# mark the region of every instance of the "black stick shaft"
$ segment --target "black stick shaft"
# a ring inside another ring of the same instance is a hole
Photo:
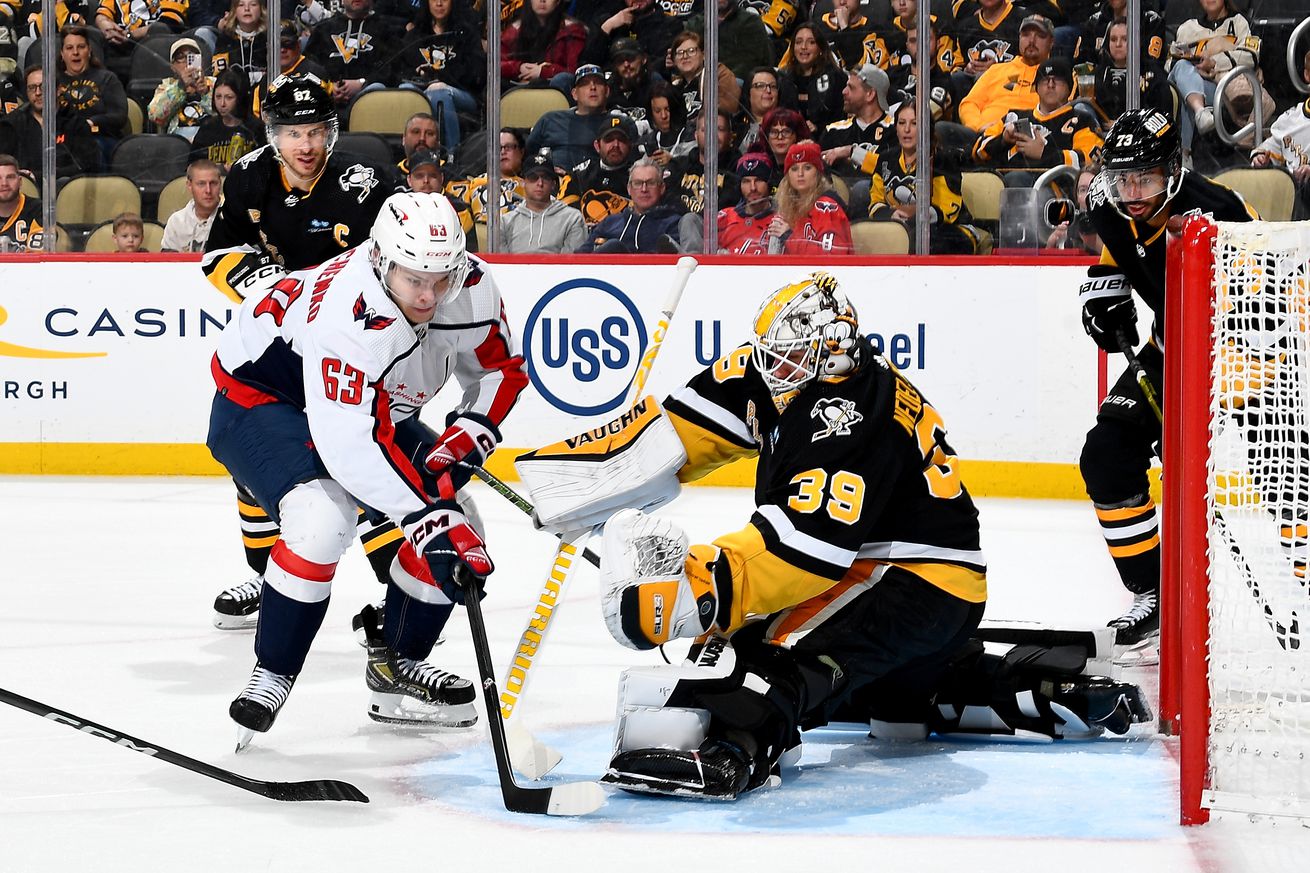
[[[278,800],[353,800],[367,802],[367,798],[352,785],[331,780],[291,783],[267,782],[246,777],[143,740],[4,689],[0,687],[0,701],[53,722],[65,725],[88,735],[99,737],[126,749],[140,753],[242,789]]]
[[[534,506],[506,483],[480,466],[466,464],[466,462],[459,462],[469,468],[475,476],[504,497],[524,513],[530,516],[534,513]],[[598,555],[589,548],[583,548],[582,557],[594,566],[599,568],[600,562]],[[555,536],[562,539],[560,533]]]
[[[1125,333],[1121,330],[1116,332],[1117,341],[1129,367],[1132,371],[1143,394],[1158,422],[1163,422],[1163,415],[1158,392],[1137,356]]]

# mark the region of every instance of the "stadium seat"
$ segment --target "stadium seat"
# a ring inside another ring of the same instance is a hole
[[[84,250],[89,253],[100,253],[115,252],[113,237],[112,221],[107,221],[96,227],[86,239]],[[143,225],[143,247],[150,252],[159,252],[161,247],[164,228],[156,222],[146,221]]]
[[[1262,219],[1269,221],[1291,221],[1295,200],[1295,185],[1291,176],[1285,169],[1276,167],[1257,168],[1247,167],[1238,167],[1221,172],[1213,176],[1213,180],[1238,192],[1252,206],[1258,211]]]
[[[341,133],[334,151],[338,155],[363,160],[384,166],[395,167],[396,161],[391,146],[380,135],[364,132]]]
[[[550,111],[569,108],[568,99],[560,92],[552,88],[525,88],[512,89],[501,97],[501,127],[518,127],[530,129],[543,114]]]
[[[64,227],[57,223],[56,226],[56,237],[55,252],[70,252],[74,251],[72,237]]]
[[[474,225],[475,237],[478,247],[479,253],[487,253],[489,250],[489,229],[485,222],[477,221]]]
[[[972,171],[962,173],[962,195],[964,203],[976,222],[989,223],[993,229],[1000,221],[1000,199],[1004,184],[999,174],[989,171]]]
[[[416,112],[431,113],[432,108],[427,99],[417,92],[405,89],[383,89],[362,94],[350,105],[348,130],[352,132],[367,132],[397,136],[403,135],[405,122]]]
[[[40,192],[35,182],[26,176],[21,176],[21,193],[30,199],[40,199]]]
[[[185,207],[190,200],[190,196],[187,190],[185,174],[173,179],[163,188],[159,195],[156,210],[157,220],[162,224],[166,224],[169,217],[175,212]]]
[[[130,97],[127,99],[128,121],[126,128],[125,136],[129,136],[144,133],[145,117],[144,111],[140,103],[136,100]]]
[[[834,174],[829,177],[832,183],[835,192],[841,199],[844,205],[850,207],[850,189],[847,180]]]
[[[141,208],[141,198],[139,189],[129,178],[116,175],[87,175],[73,178],[59,191],[56,201],[56,212],[60,223],[67,228],[76,225],[92,225],[111,219],[116,215],[126,211],[139,213]]]
[[[190,142],[183,137],[173,134],[140,134],[121,140],[115,148],[111,157],[110,169],[112,173],[130,178],[140,191],[144,208],[154,216],[155,205],[164,186],[178,176],[185,174],[191,148]]]
[[[856,254],[865,255],[904,255],[910,252],[910,240],[907,230],[899,221],[859,221],[850,226]]]
[[[113,175],[89,175],[70,179],[59,192],[56,201],[56,213],[63,231],[67,233],[70,247],[62,251],[81,251],[86,238],[96,224],[109,220],[121,212],[141,212],[141,195],[135,184],[125,177]]]

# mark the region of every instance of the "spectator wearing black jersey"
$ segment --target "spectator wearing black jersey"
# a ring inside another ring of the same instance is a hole
[[[433,116],[441,120],[442,144],[453,153],[462,139],[458,113],[475,115],[480,107],[477,96],[484,92],[486,80],[486,57],[481,44],[479,24],[465,8],[454,0],[423,0],[412,29],[407,33],[397,58],[395,77],[400,87],[422,92],[432,105]]]
[[[219,166],[225,173],[239,159],[264,143],[264,132],[261,125],[250,117],[247,83],[240,69],[227,69],[215,79],[212,95],[213,113],[202,120],[192,141],[191,161],[208,160]]]
[[[80,26],[61,30],[58,85],[58,106],[71,111],[63,130],[69,133],[94,137],[101,151],[101,163],[107,165],[114,146],[119,142],[128,121],[126,95],[120,79],[103,66],[91,51],[88,31]],[[61,113],[60,122],[66,120]]]

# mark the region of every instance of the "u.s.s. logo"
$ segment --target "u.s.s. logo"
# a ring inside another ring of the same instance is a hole
[[[528,316],[523,332],[523,344],[530,380],[538,392],[556,408],[574,415],[598,415],[620,407],[648,341],[646,328],[639,309],[625,293],[612,284],[593,278],[579,278],[558,284],[542,295]]]

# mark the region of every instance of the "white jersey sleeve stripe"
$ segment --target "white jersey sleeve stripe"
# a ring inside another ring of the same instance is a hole
[[[744,446],[757,446],[756,441],[744,423],[729,411],[705,398],[689,386],[683,386],[672,393],[671,397],[694,411],[710,420]]]

